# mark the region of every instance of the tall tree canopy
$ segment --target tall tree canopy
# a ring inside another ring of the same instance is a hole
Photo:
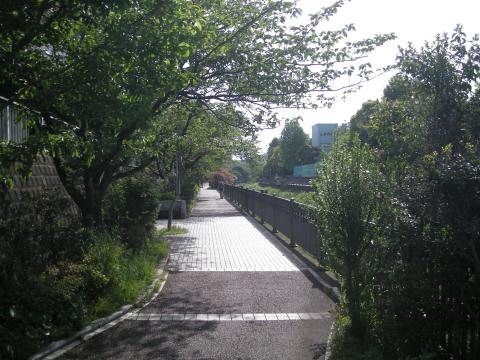
[[[280,158],[283,166],[288,173],[292,173],[294,166],[303,164],[309,147],[309,141],[308,137],[305,133],[297,120],[287,121],[281,134],[279,150],[280,152]]]
[[[102,198],[110,183],[148,165],[162,148],[161,141],[171,136],[151,126],[156,120],[169,121],[165,113],[169,108],[194,102],[219,121],[249,133],[265,125],[277,123],[276,108],[313,106],[330,103],[334,93],[352,89],[335,89],[332,81],[357,76],[353,84],[361,83],[372,74],[370,67],[360,61],[377,46],[390,39],[394,35],[378,35],[373,38],[355,42],[346,41],[354,25],[348,25],[338,30],[323,30],[321,26],[344,2],[339,0],[311,17],[308,24],[294,27],[287,25],[287,18],[297,16],[299,11],[292,2],[267,0],[245,1],[202,0],[193,2],[186,0],[147,0],[104,3],[76,1],[59,2],[45,1],[33,4],[26,0],[1,3],[2,31],[0,38],[0,56],[3,65],[0,71],[0,95],[40,112],[43,120],[36,116],[31,121],[32,134],[25,143],[2,150],[2,164],[6,167],[13,161],[29,162],[41,150],[48,149],[53,156],[66,187],[82,210],[87,224],[93,224],[100,211]],[[226,113],[220,103],[235,109]]]

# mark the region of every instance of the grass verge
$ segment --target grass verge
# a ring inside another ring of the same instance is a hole
[[[188,233],[188,230],[185,228],[177,226],[172,226],[170,230],[169,230],[166,228],[157,229],[156,232],[156,236],[161,238],[162,237],[174,235],[180,235]]]
[[[374,340],[368,337],[362,341],[361,341],[350,334],[349,329],[350,322],[349,317],[338,313],[338,307],[337,310],[337,317],[334,324],[332,338],[330,346],[331,354],[329,360],[381,360],[384,358],[378,348],[374,346]]]
[[[106,276],[110,278],[109,285],[103,296],[101,296],[91,309],[91,315],[88,320],[105,316],[119,309],[121,306],[135,302],[135,301],[146,287],[151,284],[154,279],[157,267],[161,260],[167,256],[168,252],[168,242],[165,238],[165,236],[186,234],[188,230],[184,228],[176,226],[172,226],[171,230],[165,229],[161,229],[157,230],[151,239],[146,240],[142,248],[134,252],[130,250],[126,250],[122,245],[117,242],[107,242],[106,247],[98,255],[106,260],[110,255],[111,259],[103,269],[110,269],[105,272]]]
[[[241,185],[251,190],[258,191],[265,190],[270,194],[281,198],[288,199],[293,199],[298,202],[304,204],[312,204],[313,200],[313,192],[298,192],[286,191],[278,189],[273,187],[267,186],[261,186],[257,183],[246,183]]]

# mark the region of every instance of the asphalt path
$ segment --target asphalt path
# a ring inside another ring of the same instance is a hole
[[[191,219],[184,222],[188,230],[190,260],[194,256],[200,256],[208,263],[228,264],[221,267],[222,271],[203,271],[209,267],[198,267],[193,271],[171,271],[160,295],[138,313],[137,317],[125,320],[74,348],[61,357],[64,359],[227,359],[323,359],[332,322],[331,311],[334,304],[321,290],[313,276],[285,249],[277,244],[274,237],[260,230],[248,220],[241,222],[243,216],[226,201],[219,199],[217,191],[202,189]],[[254,266],[259,267],[258,262],[269,262],[268,271],[237,271],[221,258],[223,253],[210,250],[228,247],[239,257],[251,257],[257,254]],[[233,244],[239,241],[249,241],[242,234],[256,239],[247,245],[252,252],[241,252]],[[222,314],[230,320],[234,314],[240,315],[238,321],[202,321],[210,313],[218,319]],[[197,320],[161,320],[165,314],[182,314],[180,319],[186,319],[185,314],[191,314]],[[323,314],[318,317],[299,318],[298,313]],[[176,256],[177,262],[171,269],[179,269],[179,263],[186,257]],[[253,320],[253,314],[261,315],[262,321]],[[185,251],[180,247],[172,246],[173,251]],[[205,238],[210,239],[208,247],[204,246]],[[178,237],[171,240],[173,244],[182,238]],[[217,227],[221,217],[222,229]]]

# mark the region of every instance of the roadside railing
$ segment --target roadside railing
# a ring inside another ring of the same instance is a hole
[[[224,193],[226,198],[240,207],[245,211],[259,218],[262,224],[266,222],[272,226],[272,232],[275,233],[279,231],[289,238],[291,247],[298,245],[320,261],[322,257],[317,230],[310,215],[306,205],[295,202],[293,199],[289,200],[277,197],[263,192],[259,192],[240,187],[225,185]]]

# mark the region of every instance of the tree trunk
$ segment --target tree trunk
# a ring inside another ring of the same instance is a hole
[[[85,198],[84,205],[81,209],[82,211],[83,225],[86,227],[99,227],[103,225],[102,206],[103,199],[106,192],[106,188],[101,184],[97,181],[87,172],[84,176]]]
[[[347,264],[347,272],[345,280],[345,299],[347,307],[347,311],[350,318],[351,323],[350,330],[352,335],[358,339],[363,342],[364,337],[365,333],[365,326],[363,318],[361,311],[360,296],[360,290],[359,285],[357,279],[356,272],[353,268],[352,264]]]
[[[180,200],[181,187],[180,184],[180,173],[179,160],[180,162],[178,151],[176,154],[176,169],[175,190],[175,199],[171,202],[169,210],[168,217],[167,229],[170,230],[172,226],[174,206],[177,200]]]

